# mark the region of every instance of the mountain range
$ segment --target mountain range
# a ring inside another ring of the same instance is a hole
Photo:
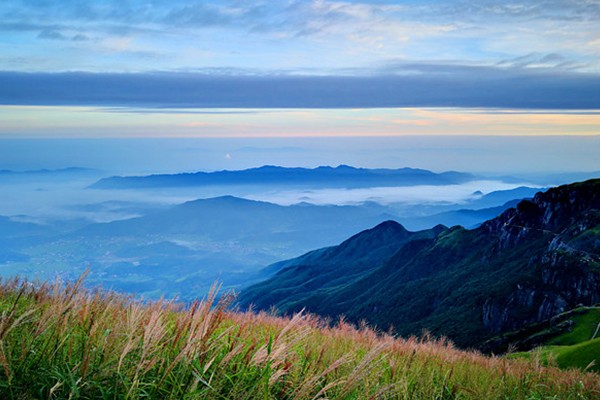
[[[68,167],[70,168],[52,169],[26,170],[27,171],[0,170],[0,184],[33,182],[44,181],[60,181],[66,179],[89,178],[98,177],[102,172],[94,169],[77,167]]]
[[[205,295],[215,281],[221,281],[224,289],[235,288],[264,276],[258,273],[262,266],[319,247],[336,243],[354,232],[362,230],[389,218],[386,208],[373,203],[359,206],[319,206],[307,204],[285,206],[227,196],[213,198],[196,200],[165,208],[149,209],[146,215],[128,219],[102,223],[73,224],[73,229],[66,231],[40,225],[16,221],[10,218],[0,217],[0,264],[5,274],[25,274],[33,272],[37,278],[52,279],[59,272],[65,279],[74,278],[89,265],[93,270],[87,282],[155,299],[163,295],[171,297],[177,296],[184,301]],[[107,204],[99,202],[98,206],[102,211]]]
[[[41,225],[22,221],[36,221],[26,215],[0,218],[0,265],[5,275],[25,275],[41,279],[52,279],[58,272],[66,278],[74,278],[88,265],[94,270],[87,282],[156,299],[164,294],[186,300],[206,294],[215,280],[221,281],[224,289],[240,288],[269,276],[269,270],[260,271],[263,266],[313,249],[338,243],[352,234],[388,220],[395,220],[412,229],[430,229],[437,224],[474,226],[510,207],[516,196],[531,196],[535,190],[528,187],[484,194],[474,193],[469,202],[461,204],[434,204],[417,206],[383,205],[373,202],[345,206],[317,205],[302,203],[286,206],[229,196],[200,199],[172,206],[114,200],[69,206],[66,210],[77,215],[89,215],[98,221],[116,216],[127,218],[109,222],[93,222],[85,218],[46,220]],[[490,205],[494,207],[472,209]]]
[[[355,236],[336,247],[314,251],[297,258],[269,266],[272,277],[242,291],[238,299],[241,306],[268,309],[274,306],[283,314],[304,310],[336,319],[343,315],[348,320],[357,323],[364,320],[384,330],[393,329],[400,335],[420,335],[424,330],[448,337],[463,347],[481,347],[489,339],[534,323],[541,322],[581,304],[590,305],[600,302],[600,179],[550,189],[522,202],[471,230],[457,226],[450,228],[438,226],[431,230],[411,233],[395,222],[387,222]]]
[[[476,179],[474,175],[453,171],[437,173],[422,169],[407,168],[395,169],[375,169],[357,168],[345,165],[341,165],[336,167],[322,166],[313,169],[303,168],[289,168],[277,166],[267,166],[235,171],[202,172],[121,177],[117,176],[101,179],[89,187],[97,189],[120,189],[222,185],[272,185],[344,187],[352,188],[357,187],[429,185],[443,185],[463,183]]]

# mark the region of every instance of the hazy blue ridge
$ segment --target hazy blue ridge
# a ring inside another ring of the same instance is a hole
[[[11,218],[4,216],[0,216],[0,238],[5,238],[3,239],[31,236],[40,234],[44,232],[46,228],[44,226],[34,223],[17,221]]]
[[[33,182],[42,181],[46,182],[51,181],[61,181],[65,179],[88,178],[96,178],[101,176],[102,172],[96,169],[77,167],[66,167],[68,168],[54,169],[45,169],[18,171],[12,170],[0,170],[0,184]]]
[[[4,276],[19,275],[37,279],[53,279],[58,275],[65,279],[75,279],[88,265],[93,269],[87,283],[150,298],[178,296],[182,301],[205,295],[214,281],[223,283],[223,291],[242,288],[269,277],[269,269],[262,269],[266,265],[304,253],[310,250],[339,243],[353,234],[388,220],[398,221],[410,230],[429,229],[441,222],[448,226],[456,224],[475,225],[501,212],[504,208],[473,210],[493,196],[498,201],[524,193],[508,190],[474,197],[461,208],[456,204],[406,206],[382,205],[372,201],[349,206],[317,205],[302,203],[288,206],[227,196],[200,199],[177,205],[144,203],[142,197],[137,201],[110,200],[69,205],[61,210],[67,216],[44,221],[44,226],[19,221],[38,220],[27,215],[0,219],[0,249],[6,253],[1,266]],[[94,222],[84,216],[104,218],[125,217],[109,222]]]
[[[121,177],[116,176],[100,179],[89,188],[104,189],[115,189],[192,186],[207,185],[268,185],[273,184],[284,185],[303,185],[308,184],[332,187],[359,187],[429,185],[443,185],[463,183],[477,179],[473,174],[452,171],[440,173],[434,173],[427,170],[410,168],[392,169],[373,169],[357,168],[345,165],[334,167],[323,166],[312,169],[304,168],[290,168],[275,166],[265,166],[245,170],[231,171],[203,172],[141,176]]]
[[[399,221],[412,230],[417,230],[426,229],[437,224],[448,226],[453,226],[460,225],[469,228],[475,228],[483,222],[499,215],[508,209],[516,206],[522,199],[515,199],[507,202],[500,206],[478,209],[461,209],[448,211],[421,217],[403,218],[399,218]]]
[[[373,204],[366,206],[320,206],[305,204],[285,206],[227,196],[195,200],[171,207],[154,210],[143,216],[104,223],[93,223],[66,233],[56,234],[43,240],[23,240],[19,252],[32,256],[29,261],[5,266],[4,271],[35,271],[36,276],[47,276],[49,280],[59,271],[65,279],[75,278],[88,264],[93,270],[88,279],[89,284],[99,284],[117,290],[153,298],[178,296],[182,301],[204,296],[215,281],[222,282],[224,291],[257,281],[261,275],[259,269],[278,260],[301,254],[312,248],[335,244],[354,232],[360,231],[388,219],[387,208]]]

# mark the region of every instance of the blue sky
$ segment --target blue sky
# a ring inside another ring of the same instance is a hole
[[[595,0],[505,1],[348,1],[309,0],[237,1],[169,1],[135,0],[95,1],[5,0],[0,5],[0,114],[5,116],[0,128],[1,137],[74,136],[76,131],[95,136],[191,136],[276,135],[278,131],[293,135],[356,135],[455,134],[591,135],[600,134],[600,2]],[[359,109],[357,122],[334,109]],[[155,118],[163,122],[158,131]],[[200,110],[217,109],[217,114]],[[297,117],[302,111],[307,119]]]
[[[600,33],[600,2],[587,0],[536,1],[331,1],[324,0],[222,1],[160,1],[144,0],[86,1],[4,0],[0,6],[0,28],[2,32],[1,70],[45,72],[69,71],[119,72],[174,71],[201,72],[211,74],[303,74],[356,75],[403,72],[406,64],[430,64],[434,67],[464,65],[486,67],[541,69],[599,73]]]

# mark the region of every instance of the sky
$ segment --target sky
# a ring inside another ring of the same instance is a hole
[[[0,4],[0,138],[198,138],[398,136],[409,135],[533,136],[600,135],[600,0],[498,1],[382,1],[276,0],[253,1],[53,0],[3,0]]]

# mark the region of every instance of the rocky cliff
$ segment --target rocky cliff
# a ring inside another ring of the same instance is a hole
[[[539,248],[523,260],[523,265],[528,267],[531,276],[518,285],[504,298],[487,300],[482,309],[483,324],[490,332],[495,333],[519,328],[525,325],[546,320],[579,304],[593,305],[600,302],[600,235],[598,231],[600,224],[600,186],[597,180],[551,189],[544,193],[539,193],[530,201],[522,201],[517,208],[509,210],[496,219],[484,223],[480,230],[494,241],[493,252],[505,252],[530,242],[540,242]]]

